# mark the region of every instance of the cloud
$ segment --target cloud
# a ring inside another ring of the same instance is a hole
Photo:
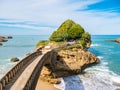
[[[37,0],[18,0],[20,1],[12,0],[4,0],[0,1],[0,26],[18,27],[29,28],[37,30],[41,29],[42,30],[50,30],[52,31],[56,29],[64,20],[69,19],[75,20],[76,22],[80,24],[89,32],[93,34],[115,34],[117,31],[117,35],[120,31],[118,31],[120,28],[119,26],[120,22],[120,17],[118,13],[117,12],[113,12],[113,9],[105,10],[101,11],[97,10],[87,10],[87,9],[89,5],[93,5],[100,2],[102,2],[105,0],[41,0],[43,1]],[[107,31],[108,29],[109,31],[109,32]]]

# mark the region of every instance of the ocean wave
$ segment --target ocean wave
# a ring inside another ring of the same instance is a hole
[[[62,79],[62,83],[60,84],[55,85],[55,87],[59,88],[61,90],[115,90],[116,88],[120,88],[120,76],[116,75],[114,72],[110,71],[108,67],[107,66],[99,65],[97,66],[95,66],[85,69],[85,73],[83,74],[81,74],[79,75],[66,77]]]
[[[59,79],[61,80],[61,83],[59,84],[54,84],[54,88],[55,87],[61,90],[65,90],[65,83],[63,79],[64,78]]]
[[[100,44],[91,44],[91,47],[98,46],[100,46]]]
[[[108,67],[101,65],[103,66],[96,66],[89,68],[84,71],[87,72],[83,75],[80,75],[81,79],[83,82],[83,84],[85,88],[85,90],[115,90],[116,88],[120,88],[120,76],[115,74],[114,72],[110,71]]]
[[[103,59],[103,56],[96,56],[100,59]]]

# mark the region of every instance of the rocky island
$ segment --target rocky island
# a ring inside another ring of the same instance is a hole
[[[7,39],[12,39],[14,37],[10,36],[0,36],[0,45],[1,47],[3,44],[1,42],[7,42],[9,40]]]
[[[91,44],[91,35],[83,29],[84,28],[80,25],[71,20],[66,20],[57,30],[53,32],[53,33],[50,37],[48,41],[39,41],[36,46],[36,50],[45,50],[45,48],[46,46],[50,48],[54,48],[64,46],[66,46],[57,51],[55,51],[55,57],[53,61],[54,61],[54,66],[48,64],[44,66],[42,71],[41,74],[41,80],[43,80],[52,83],[59,83],[59,80],[56,78],[70,76],[70,75],[74,75],[82,73],[85,68],[90,66],[99,62],[99,59],[93,54],[87,51]]]

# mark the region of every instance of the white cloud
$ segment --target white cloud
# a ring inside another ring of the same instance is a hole
[[[112,34],[119,33],[120,35],[120,31],[118,31],[120,28],[119,26],[120,22],[120,16],[116,13],[110,12],[112,11],[107,11],[107,10],[102,12],[98,11],[89,11],[83,9],[87,8],[89,4],[90,5],[104,0],[77,0],[73,2],[69,2],[70,0],[31,0],[18,0],[20,1],[12,0],[1,0],[0,3],[0,18],[7,18],[10,20],[3,20],[3,22],[21,22],[32,21],[27,23],[26,25],[22,24],[0,24],[1,25],[5,26],[5,25],[17,27],[21,27],[28,28],[37,29],[52,30],[52,31],[55,30],[56,27],[52,28],[54,27],[51,28],[51,26],[56,26],[58,27],[64,20],[68,19],[72,19],[79,23],[89,32],[93,34],[107,34],[105,33]],[[46,25],[44,24],[49,25],[45,27],[40,26],[42,25]],[[37,27],[33,25],[38,25]],[[38,24],[42,24],[39,26]],[[80,11],[75,11],[78,10]],[[109,33],[108,31],[109,29]]]

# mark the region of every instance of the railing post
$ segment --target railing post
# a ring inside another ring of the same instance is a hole
[[[0,90],[2,90],[3,87],[1,83],[0,84]]]
[[[8,82],[8,76],[6,76],[5,79],[5,84],[9,83]]]
[[[2,86],[5,87],[5,80],[3,78],[2,82]]]

